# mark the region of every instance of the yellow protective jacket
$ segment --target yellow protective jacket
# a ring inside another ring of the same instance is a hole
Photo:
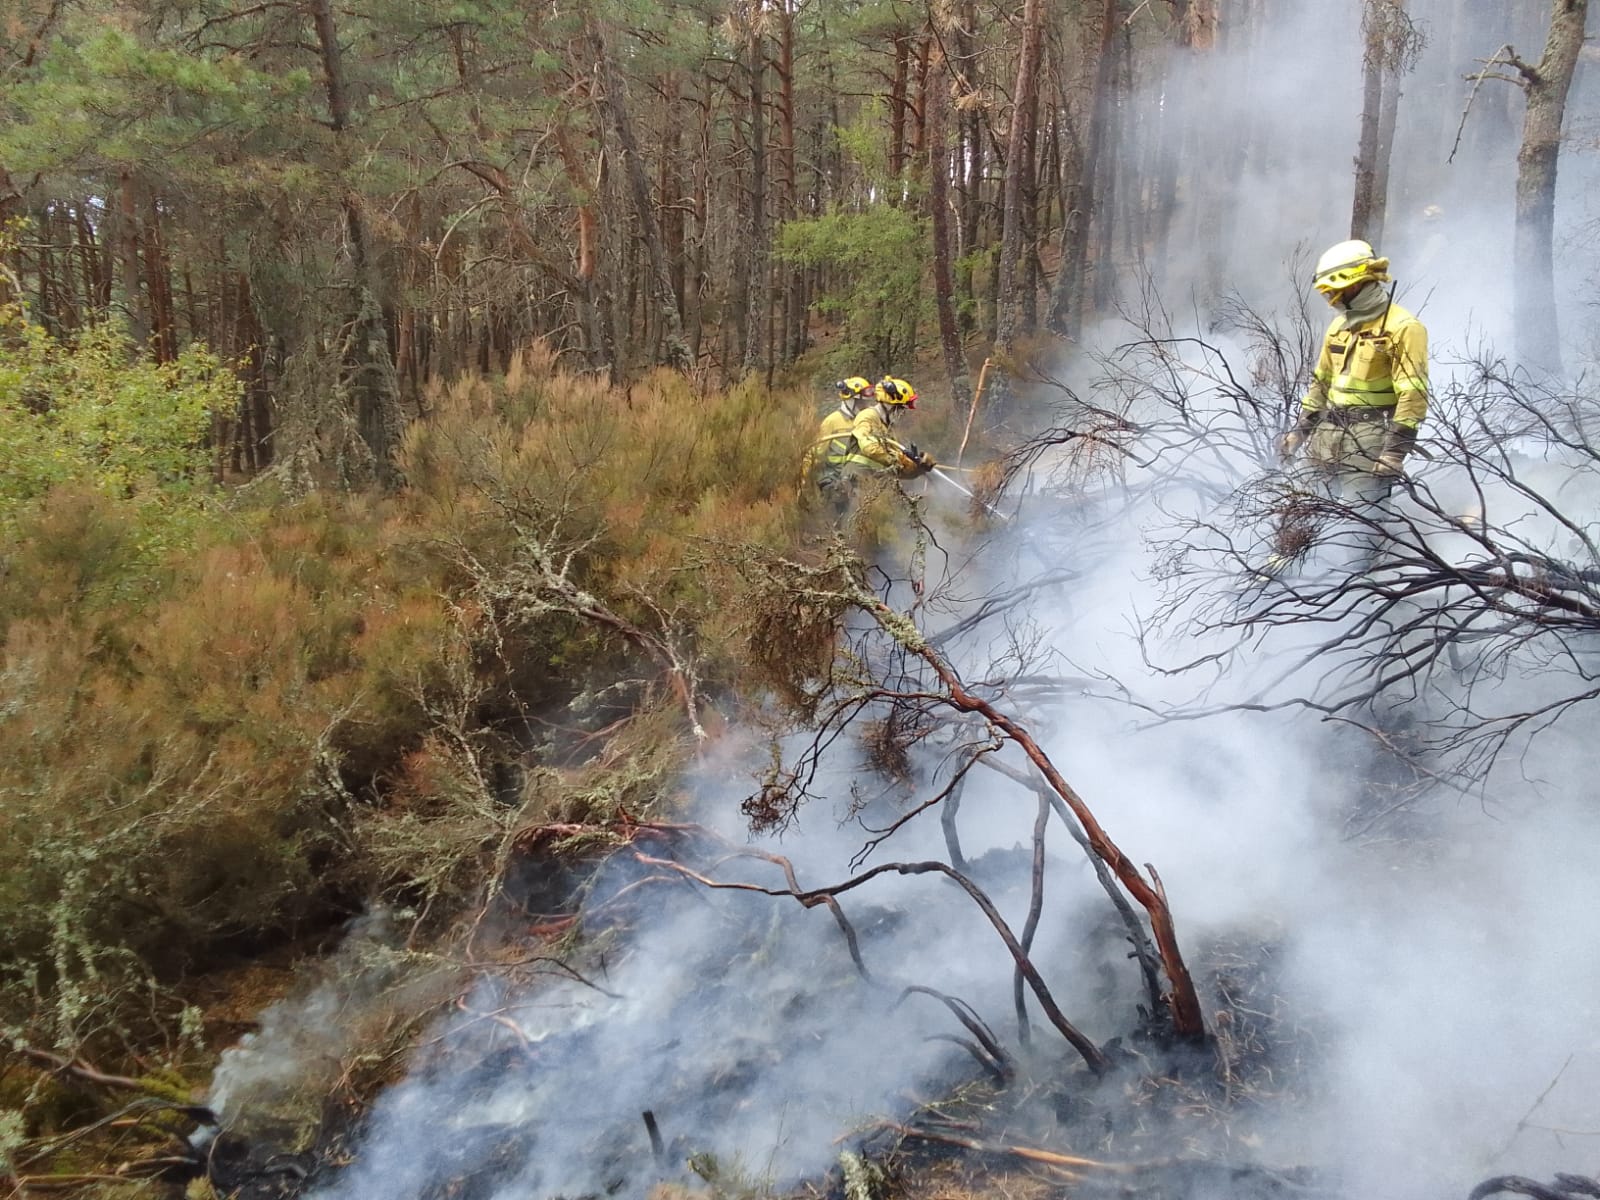
[[[1328,408],[1393,407],[1392,421],[1414,431],[1426,416],[1428,400],[1428,352],[1426,327],[1410,312],[1398,304],[1391,304],[1386,312],[1348,329],[1340,329],[1341,320],[1336,317],[1325,334],[1311,385],[1302,403],[1303,416],[1319,415]]]
[[[876,469],[903,470],[909,466],[910,460],[900,443],[891,436],[882,403],[874,403],[857,414],[852,427],[855,448],[846,463],[852,467],[868,470]]]
[[[842,404],[825,416],[820,424],[817,435],[805,456],[802,474],[808,478],[818,466],[824,464],[833,468],[843,468],[847,463],[854,449],[852,432],[855,416]]]

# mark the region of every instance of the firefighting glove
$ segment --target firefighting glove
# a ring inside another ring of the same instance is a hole
[[[1390,422],[1384,444],[1373,468],[1374,475],[1397,477],[1402,474],[1404,459],[1415,446],[1418,430]]]
[[[1320,420],[1320,412],[1302,410],[1299,420],[1295,427],[1280,438],[1278,445],[1279,458],[1285,463],[1292,461]]]
[[[894,473],[902,478],[916,478],[920,475],[925,475],[933,469],[935,463],[926,453],[909,454],[909,450],[918,450],[913,446],[909,446],[906,451],[902,451],[898,461],[894,466]]]
[[[903,454],[906,460],[902,467],[902,473],[905,478],[915,478],[930,472],[937,464],[931,455],[921,451],[916,444],[910,443],[903,446]]]

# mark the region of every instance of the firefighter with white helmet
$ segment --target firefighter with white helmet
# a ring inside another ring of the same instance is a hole
[[[1361,473],[1382,481],[1383,494],[1401,473],[1405,457],[1413,447],[1428,404],[1427,332],[1415,315],[1392,301],[1392,293],[1383,286],[1389,281],[1389,259],[1377,255],[1369,243],[1353,239],[1331,247],[1317,263],[1313,284],[1337,311],[1324,337],[1310,388],[1303,399],[1299,422],[1282,440],[1281,450],[1290,459],[1304,445],[1309,460],[1321,469],[1344,476]]]
[[[1286,463],[1304,449],[1306,461],[1338,500],[1367,511],[1369,520],[1380,522],[1393,484],[1401,477],[1406,456],[1413,449],[1428,406],[1428,350],[1426,329],[1413,313],[1393,302],[1388,259],[1378,255],[1368,242],[1350,239],[1329,248],[1317,262],[1312,284],[1337,312],[1324,335],[1309,389],[1303,399],[1297,425],[1281,439],[1279,449]],[[1279,546],[1262,573],[1275,576],[1287,563],[1286,531],[1280,529]],[[1377,549],[1370,530],[1363,538],[1370,554]]]

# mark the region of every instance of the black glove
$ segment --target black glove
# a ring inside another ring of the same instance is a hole
[[[1388,426],[1384,444],[1373,469],[1375,475],[1398,477],[1402,474],[1404,459],[1415,446],[1418,434],[1416,429],[1397,424],[1391,421]]]

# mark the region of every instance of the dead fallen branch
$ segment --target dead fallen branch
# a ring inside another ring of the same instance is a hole
[[[1106,864],[1094,851],[1087,837],[1063,801],[1042,780],[991,756],[984,760],[984,765],[1049,801],[1053,810],[1088,858],[1102,887],[1126,928],[1133,955],[1139,965],[1154,1011],[1159,1010],[1163,1002],[1158,956],[1138,916]]]
[[[951,1146],[986,1155],[1007,1156],[1054,1167],[1099,1171],[1112,1174],[1131,1174],[1142,1170],[1171,1164],[1142,1164],[1109,1162],[1030,1147],[986,1142],[981,1140],[898,1125],[885,1125],[884,1129],[906,1138]]]
[[[1102,1050],[1068,1020],[1015,935],[987,895],[964,875],[941,862],[895,863],[883,864],[836,885],[805,891],[798,890],[791,871],[789,888],[777,889],[751,883],[716,880],[672,860],[654,858],[635,850],[635,857],[642,863],[678,872],[707,888],[748,891],[771,896],[789,896],[807,907],[830,903],[840,894],[860,887],[879,876],[892,872],[900,875],[942,874],[960,886],[978,906],[1002,940],[1051,1023],[1074,1048],[1096,1075],[1103,1075],[1110,1067],[1110,1060]]]
[[[147,1081],[105,1073],[80,1059],[70,1060],[52,1053],[25,1046],[15,1046],[12,1050],[23,1058],[49,1070],[54,1074],[80,1082],[122,1090],[131,1090],[150,1095],[164,1096],[162,1088]]]
[[[945,695],[934,698],[958,711],[980,715],[1020,748],[1036,766],[1052,790],[1066,803],[1086,834],[1093,852],[1111,869],[1121,883],[1146,910],[1158,955],[1171,989],[1163,998],[1171,1015],[1173,1032],[1181,1038],[1204,1041],[1206,1033],[1201,1003],[1179,947],[1172,915],[1159,879],[1148,863],[1149,880],[1110,838],[1080,795],[1071,787],[1026,728],[965,686],[953,667],[924,637],[911,619],[893,609],[859,583],[853,583],[852,601],[878,621],[880,627],[908,652],[922,659],[945,687]]]
[[[900,1001],[913,994],[928,995],[942,1002],[975,1039],[975,1045],[956,1039],[972,1052],[975,1058],[991,1072],[1002,1086],[1008,1083],[1015,1073],[1015,1063],[971,1006],[958,998],[923,985],[912,985],[903,990]]]

